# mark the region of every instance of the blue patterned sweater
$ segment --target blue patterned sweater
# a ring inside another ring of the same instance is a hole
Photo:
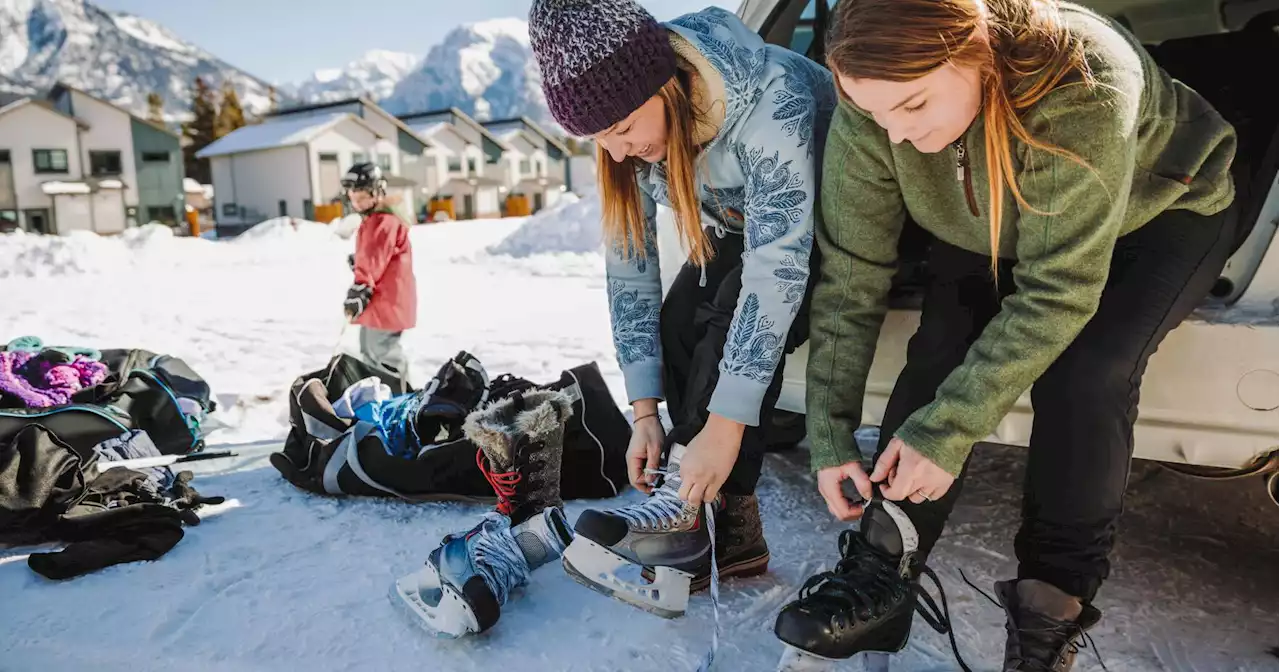
[[[720,365],[720,375],[708,411],[744,424],[757,426],[763,397],[783,354],[786,337],[806,291],[818,196],[822,148],[837,95],[829,71],[799,54],[765,42],[734,15],[720,8],[710,8],[667,22],[666,27],[689,43],[718,73],[724,82],[724,123],[699,155],[699,190],[704,207],[729,235],[744,235],[742,288]],[[637,173],[647,220],[646,258],[628,255],[620,245],[605,256],[614,340],[629,399],[663,398],[659,318],[662,299],[655,224],[656,204],[669,205],[663,164],[647,165]]]

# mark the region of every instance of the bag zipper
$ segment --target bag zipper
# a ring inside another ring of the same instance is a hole
[[[76,410],[93,413],[100,416],[119,427],[122,432],[128,432],[131,428],[126,426],[121,420],[111,415],[108,406],[101,407],[76,404],[59,406],[36,412],[14,412],[0,409],[0,416],[20,418],[35,418],[48,416],[58,412],[70,410]]]
[[[964,138],[963,137],[955,142],[953,146],[956,152],[956,159],[957,181],[962,183],[968,207],[973,216],[979,216],[979,212],[974,194],[972,185],[971,170]]]

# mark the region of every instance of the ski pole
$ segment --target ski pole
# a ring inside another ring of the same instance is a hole
[[[114,461],[99,461],[97,465],[100,472],[115,468],[128,468],[135,469],[156,467],[230,457],[239,456],[235,451],[221,451],[203,452],[186,455],[164,455],[131,459]]]

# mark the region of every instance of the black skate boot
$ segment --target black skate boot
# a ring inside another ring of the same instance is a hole
[[[756,495],[739,496],[726,494],[721,497],[723,505],[716,517],[716,563],[720,579],[733,576],[742,577],[758,576],[767,572],[770,555],[763,533],[759,510],[759,501]],[[695,593],[706,589],[711,581],[710,557],[696,569],[690,583],[690,592]],[[641,574],[648,580],[653,581],[654,571],[646,567]]]
[[[780,664],[779,670],[802,669],[806,658],[842,660],[864,652],[896,653],[904,648],[910,634],[913,613],[918,611],[928,624],[940,633],[949,635],[960,667],[967,672],[969,668],[960,657],[950,626],[945,596],[932,569],[917,564],[915,557],[918,541],[916,529],[907,516],[896,504],[876,498],[866,506],[859,529],[842,531],[839,541],[841,559],[833,570],[814,575],[804,584],[797,599],[783,608],[775,623],[775,635],[789,647]],[[930,577],[938,587],[942,604],[941,611],[919,584],[918,576],[922,573]]]
[[[562,511],[559,476],[565,422],[572,408],[567,396],[557,392],[534,391],[505,398],[471,415],[464,426],[468,439],[479,446],[477,462],[498,495],[498,506],[468,532],[446,536],[421,569],[394,582],[390,592],[393,600],[405,607],[438,637],[454,637],[485,631],[495,625],[512,590],[527,583],[531,572],[559,557],[573,537]]]
[[[1097,609],[1047,583],[1032,579],[1015,581],[1002,581],[995,584],[997,596],[1007,615],[1006,629],[1008,633],[1003,672],[1067,672],[1071,670],[1078,653],[1087,643],[1092,644],[1086,632],[1099,622],[1101,615]]]
[[[691,505],[679,498],[680,480],[679,467],[685,448],[677,443],[670,453],[662,484],[643,502],[611,510],[586,510],[580,515],[575,527],[575,539],[562,557],[566,572],[578,582],[597,591],[666,618],[682,616],[687,606],[690,582],[699,569],[710,566],[711,540],[705,521],[705,508]],[[653,568],[652,579],[641,576],[642,568]],[[720,509],[720,502],[712,504],[713,511]]]

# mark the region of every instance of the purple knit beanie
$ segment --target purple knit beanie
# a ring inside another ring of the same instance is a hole
[[[552,115],[565,130],[574,135],[587,136],[600,132],[629,116],[658,91],[676,72],[676,55],[670,44],[667,30],[634,0],[535,0],[528,16],[532,49],[542,74],[542,87]]]

